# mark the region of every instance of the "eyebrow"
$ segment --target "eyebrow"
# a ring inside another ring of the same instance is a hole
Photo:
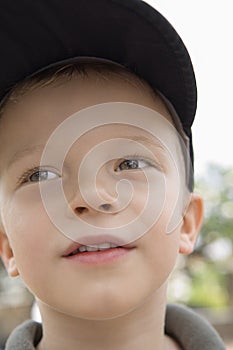
[[[7,166],[7,168],[11,167],[13,164],[19,161],[25,157],[26,157],[32,154],[43,150],[44,149],[44,145],[34,145],[32,146],[28,146],[21,150],[16,152],[12,157],[9,162]]]
[[[12,157],[9,162],[7,166],[7,169],[11,167],[13,164],[30,155],[33,153],[39,152],[43,150],[45,146],[43,145],[34,145],[32,146],[28,146],[26,147],[22,150],[16,152]],[[124,135],[124,136],[120,138],[123,138],[134,141],[143,143],[148,144],[151,146],[156,146],[161,148],[162,149],[163,149],[161,144],[157,139],[153,140],[152,140],[149,138],[141,135],[137,136],[128,135]]]
[[[160,148],[164,150],[165,149],[161,146],[163,145],[157,138],[151,139],[145,136],[141,135],[137,136],[123,136],[123,138],[127,138],[126,139],[142,143],[147,144],[151,146],[155,146]]]

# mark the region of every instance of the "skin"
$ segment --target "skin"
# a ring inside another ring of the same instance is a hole
[[[1,212],[0,253],[10,276],[20,275],[28,287],[37,298],[42,317],[44,335],[37,349],[41,350],[80,349],[90,350],[107,349],[117,350],[162,349],[179,349],[178,345],[172,340],[165,336],[163,328],[165,311],[167,280],[175,264],[178,253],[187,254],[191,253],[201,224],[203,213],[202,198],[192,193],[187,211],[182,215],[182,206],[179,207],[182,219],[170,235],[165,234],[168,220],[171,214],[169,204],[174,198],[177,189],[174,183],[173,171],[167,159],[165,175],[170,190],[165,207],[160,217],[148,232],[134,242],[134,248],[131,254],[116,262],[105,265],[85,266],[67,262],[62,256],[72,241],[62,234],[51,222],[41,201],[38,183],[25,183],[17,186],[17,177],[21,176],[28,168],[39,164],[43,149],[52,131],[70,115],[86,107],[101,103],[117,101],[136,103],[158,111],[165,119],[170,120],[169,113],[161,100],[152,96],[148,89],[142,89],[116,78],[104,82],[93,74],[84,79],[76,78],[62,84],[39,88],[32,92],[28,92],[16,103],[9,103],[0,124],[1,152],[1,180],[0,184]],[[101,196],[100,202],[93,208],[81,197],[75,175],[82,158],[90,148],[106,140],[124,136],[127,130],[128,138],[138,136],[142,132],[133,127],[124,128],[120,126],[106,125],[83,135],[73,146],[67,155],[66,162],[68,171],[64,171],[63,184],[67,201],[74,213],[91,223],[105,225],[110,222],[117,226],[127,219],[139,214],[146,197],[142,171],[132,169],[116,172],[119,159],[108,162],[101,168],[97,178],[97,189]],[[113,208],[112,200],[116,198],[115,183],[124,177],[137,185],[133,199],[125,209],[114,214],[111,210],[98,211],[103,202]],[[15,153],[28,145],[43,145],[40,149],[9,165]],[[156,153],[157,149],[150,145],[150,151]],[[59,179],[55,175],[49,184]],[[166,159],[159,156],[164,164]],[[153,173],[154,169],[148,168]]]

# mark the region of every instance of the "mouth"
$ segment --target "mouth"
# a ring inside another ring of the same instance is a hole
[[[108,237],[108,241],[106,237],[95,237],[95,239],[86,236],[85,240],[85,244],[81,244],[76,242],[73,242],[62,256],[63,258],[67,258],[69,261],[74,259],[80,262],[91,263],[96,263],[105,262],[116,259],[118,257],[124,255],[135,248],[135,245],[131,244],[127,244],[123,242],[118,239]]]
[[[113,243],[109,243],[104,243],[96,245],[80,245],[80,247],[76,248],[69,253],[64,255],[66,257],[73,256],[81,253],[90,252],[95,252],[107,250],[115,248],[124,248],[121,246],[119,246]]]

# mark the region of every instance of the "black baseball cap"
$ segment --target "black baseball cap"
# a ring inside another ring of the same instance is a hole
[[[171,24],[156,10],[146,3],[140,0],[22,0],[18,1],[0,0],[0,43],[1,47],[0,64],[0,103],[14,86],[18,82],[46,67],[56,65],[60,62],[67,62],[78,57],[96,57],[116,62],[126,67],[147,81],[153,89],[158,90],[171,103],[179,117],[185,133],[189,139],[191,160],[193,164],[193,154],[191,128],[196,111],[197,97],[196,83],[193,68],[189,54],[182,40]]]

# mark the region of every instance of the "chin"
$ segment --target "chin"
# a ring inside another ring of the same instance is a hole
[[[70,302],[67,300],[64,304],[64,299],[60,304],[57,300],[56,304],[50,305],[49,307],[63,315],[81,320],[81,319],[85,320],[100,321],[115,319],[123,316],[128,314],[135,310],[140,306],[142,302],[142,298],[133,299],[129,292],[127,297],[125,292],[119,296],[107,294],[109,295],[107,297],[103,296],[97,296],[90,299],[86,297],[85,299],[76,297],[76,301]]]
[[[75,316],[79,318],[90,320],[97,320],[102,321],[106,320],[115,319],[123,316],[128,314],[138,307],[138,304],[132,303],[132,301],[128,301],[123,298],[121,298],[125,300],[117,300],[114,298],[108,298],[108,300],[104,300],[104,301],[99,302],[95,299],[95,305],[91,307],[87,304],[85,309],[82,305],[82,307],[81,311],[77,306],[76,314],[72,316]]]

